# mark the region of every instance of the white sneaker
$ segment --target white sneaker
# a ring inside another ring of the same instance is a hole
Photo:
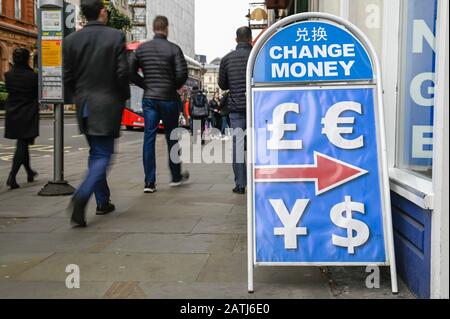
[[[176,187],[180,186],[184,184],[189,180],[190,174],[188,171],[186,171],[181,174],[181,180],[179,181],[173,181],[168,185],[171,187]]]

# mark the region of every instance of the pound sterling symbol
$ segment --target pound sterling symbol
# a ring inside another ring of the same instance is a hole
[[[298,150],[303,148],[303,142],[300,140],[283,140],[285,132],[294,132],[298,129],[296,123],[288,124],[285,123],[285,117],[287,113],[292,112],[299,114],[300,112],[298,104],[292,103],[286,103],[278,106],[274,109],[273,114],[273,124],[268,125],[268,131],[272,132],[273,134],[270,140],[268,140],[267,145],[268,150]]]
[[[333,244],[340,247],[348,248],[348,254],[355,254],[355,248],[361,246],[366,243],[370,235],[370,231],[367,225],[361,221],[354,219],[352,215],[353,211],[365,214],[365,209],[364,204],[353,202],[350,196],[345,196],[345,202],[335,205],[331,211],[331,221],[337,226],[347,230],[347,237],[342,237],[332,234],[332,240]],[[355,230],[357,236],[353,236]]]

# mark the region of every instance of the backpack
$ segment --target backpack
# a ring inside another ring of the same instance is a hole
[[[207,99],[205,95],[201,93],[197,93],[192,97],[191,101],[192,105],[191,116],[195,118],[203,118],[208,116],[208,103]]]

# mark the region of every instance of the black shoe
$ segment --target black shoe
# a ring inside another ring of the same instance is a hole
[[[28,183],[32,183],[35,181],[35,177],[36,178],[40,175],[37,172],[32,170],[28,175],[27,179]]]
[[[11,189],[9,190],[19,189],[20,187],[17,183],[15,177],[14,179],[11,175],[8,177],[7,184],[6,182],[7,186]]]
[[[243,187],[236,186],[233,190],[233,193],[241,195],[244,195],[246,192],[245,188]]]
[[[73,227],[87,227],[87,223],[85,217],[85,210],[86,204],[84,204],[79,201],[72,199],[72,200],[68,208],[68,210],[71,215],[71,217],[70,222]]]
[[[97,211],[96,215],[101,216],[103,216],[111,213],[115,211],[115,206],[109,201],[107,204],[103,205],[97,207]]]
[[[146,183],[144,189],[144,193],[155,193],[157,191],[156,186],[156,184],[154,183]]]
[[[176,187],[180,186],[184,184],[188,181],[190,177],[190,173],[187,171],[186,171],[181,174],[181,178],[179,180],[175,180],[170,183],[169,186],[172,187]]]

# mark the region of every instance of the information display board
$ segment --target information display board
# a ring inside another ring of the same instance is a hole
[[[41,103],[64,103],[63,67],[62,49],[62,45],[64,34],[64,19],[62,3],[58,7],[59,1],[48,1],[42,5],[39,10],[39,69],[39,98]]]

